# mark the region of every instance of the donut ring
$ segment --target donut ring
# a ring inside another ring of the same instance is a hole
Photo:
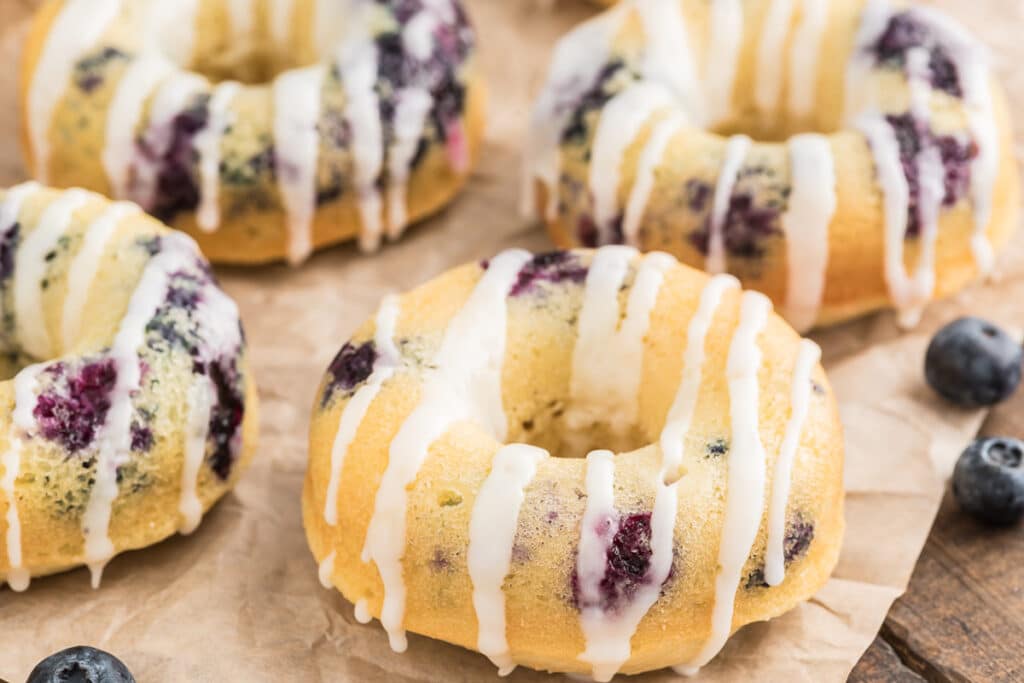
[[[395,651],[405,650],[405,629],[483,652],[505,673],[518,664],[537,669],[591,674],[598,680],[680,664],[688,670],[710,661],[734,629],[779,615],[818,591],[836,563],[842,536],[842,430],[814,342],[799,339],[760,293],[742,292],[732,276],[708,277],[659,252],[640,257],[632,248],[617,246],[534,256],[518,250],[453,270],[403,296],[389,298],[331,363],[315,402],[303,506],[307,536],[325,586],[335,586],[356,605],[356,619],[381,618]]]
[[[527,161],[526,208],[539,211],[559,246],[623,243],[668,251],[690,265],[738,276],[744,285],[768,294],[797,330],[838,322],[885,307],[895,306],[904,325],[914,325],[929,300],[956,292],[981,273],[991,273],[994,256],[1008,241],[1018,218],[1018,187],[1009,116],[1003,90],[994,80],[981,47],[961,26],[935,10],[891,4],[886,0],[701,0],[635,0],[619,4],[571,32],[556,48],[549,79],[533,113]]]
[[[79,186],[138,203],[155,217],[193,236],[211,261],[247,264],[287,258],[292,264],[305,260],[313,249],[358,237],[363,250],[376,250],[384,237],[397,239],[408,225],[442,208],[463,185],[483,134],[483,91],[474,55],[475,36],[458,0],[247,0],[180,0],[50,0],[37,13],[25,50],[21,99],[25,156],[37,180],[61,186]]]
[[[257,430],[257,401],[236,306],[219,288],[194,242],[143,214],[139,207],[76,189],[60,192],[28,183],[0,193],[0,300],[4,382],[0,382],[0,511],[0,575],[14,591],[27,589],[30,578],[88,564],[97,586],[104,566],[117,553],[150,545],[178,532],[189,533],[199,525],[203,513],[231,488],[252,458]]]

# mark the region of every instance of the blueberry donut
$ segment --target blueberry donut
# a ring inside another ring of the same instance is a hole
[[[87,564],[97,586],[104,566],[116,553],[151,545],[177,532],[190,533],[200,522],[203,513],[231,488],[252,457],[257,429],[256,397],[236,306],[219,287],[192,239],[166,228],[130,203],[109,201],[85,190],[55,191],[30,183],[0,193],[0,440],[0,576],[13,590],[25,590],[31,578]]]
[[[377,250],[383,238],[397,239],[409,224],[441,209],[465,182],[483,132],[483,92],[474,54],[475,38],[459,0],[49,0],[37,13],[24,56],[21,102],[26,158],[37,180],[60,186],[79,186],[138,203],[153,216],[193,236],[211,261],[243,264],[282,259],[301,263],[315,248],[355,238],[365,251]]]
[[[631,0],[617,5],[574,30],[557,45],[548,81],[533,112],[527,149],[525,209],[540,212],[555,242],[563,246],[621,243],[669,252],[691,265],[738,276],[744,285],[768,294],[797,330],[838,322],[878,309],[895,307],[904,326],[914,325],[928,301],[957,292],[978,275],[991,273],[995,254],[1007,243],[1016,223],[1019,192],[1007,101],[988,64],[985,49],[959,24],[933,9],[886,0]]]
[[[732,275],[707,276],[658,251],[643,256],[627,245],[535,255],[511,249],[486,262],[459,267],[401,297],[389,297],[330,364],[315,400],[303,509],[307,536],[323,580],[354,603],[357,620],[380,619],[396,652],[406,649],[405,629],[482,652],[505,673],[517,666],[589,675],[603,682],[618,672],[633,674],[673,665],[690,672],[712,659],[735,629],[779,615],[820,590],[836,563],[843,531],[843,439],[837,408],[814,343],[798,337],[760,293],[743,292]]]

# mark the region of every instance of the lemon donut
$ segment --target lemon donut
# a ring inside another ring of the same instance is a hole
[[[114,203],[79,188],[62,192],[27,183],[0,193],[0,344],[3,348],[0,390],[0,511],[0,576],[14,591],[27,589],[30,578],[88,564],[96,587],[105,564],[118,552],[148,546],[177,532],[190,533],[200,522],[202,514],[232,487],[252,457],[257,429],[256,397],[236,305],[222,292],[192,239],[166,228],[130,203]]]
[[[79,186],[138,203],[154,216],[194,237],[211,261],[248,264],[285,258],[298,264],[315,248],[358,237],[363,250],[376,250],[384,237],[398,238],[408,224],[442,208],[465,182],[483,132],[483,93],[474,55],[475,38],[459,0],[180,0],[50,0],[37,13],[24,54],[21,102],[25,154],[36,179],[59,186]]]
[[[744,285],[768,294],[797,330],[838,322],[873,310],[895,306],[904,325],[913,325],[929,300],[956,292],[978,275],[992,272],[994,253],[1007,243],[1017,220],[1018,185],[1005,93],[994,80],[983,48],[961,26],[935,10],[877,0],[637,0],[620,3],[574,30],[557,46],[548,80],[532,116],[526,165],[525,208],[540,212],[555,242],[562,246],[620,243],[668,251],[690,265],[738,276]]]
[[[598,680],[675,665],[689,671],[708,662],[736,628],[778,616],[821,588],[836,563],[842,536],[842,433],[834,398],[818,361],[820,350],[775,316],[765,295],[742,291],[732,275],[707,276],[655,251],[643,257],[627,246],[531,255],[516,249],[487,262],[459,267],[401,297],[389,297],[331,363],[315,402],[303,503],[305,529],[325,586],[335,586],[356,605],[356,619],[380,618],[396,651],[406,649],[405,629],[481,651],[506,673],[518,664],[537,669],[591,674]]]

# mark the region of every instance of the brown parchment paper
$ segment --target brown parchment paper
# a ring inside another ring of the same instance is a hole
[[[262,397],[263,433],[258,459],[239,487],[211,513],[197,533],[119,557],[109,566],[101,590],[91,591],[85,570],[35,581],[26,594],[0,590],[0,678],[21,682],[42,657],[72,644],[90,644],[118,653],[141,681],[496,681],[495,671],[485,657],[414,635],[406,655],[393,654],[379,625],[359,625],[341,595],[321,588],[301,528],[299,500],[305,461],[307,423],[316,383],[336,349],[388,292],[407,289],[453,265],[515,245],[536,249],[548,244],[540,229],[518,217],[519,152],[531,96],[540,86],[554,39],[594,10],[579,0],[469,0],[491,82],[491,124],[483,159],[468,188],[448,210],[375,256],[364,256],[348,245],[318,254],[302,268],[222,269],[218,272],[243,311]],[[905,588],[936,511],[955,458],[980,425],[984,414],[954,410],[934,397],[922,382],[922,352],[933,329],[961,312],[979,312],[1019,330],[1024,327],[1024,240],[1019,240],[1003,258],[1000,282],[976,287],[932,309],[915,333],[900,335],[891,314],[880,314],[819,334],[847,430],[847,535],[836,575],[815,598],[772,623],[753,625],[738,633],[700,677],[707,681],[842,681],[874,637],[891,603]],[[987,39],[1018,112],[1024,102],[1024,73],[1011,68],[1024,54],[1017,37],[1024,24],[1024,6],[1002,0],[936,1]],[[0,185],[25,179],[16,139],[15,95],[17,54],[33,0],[0,0]],[[517,683],[561,678],[519,669],[508,679]],[[676,679],[666,671],[638,678],[650,682]]]

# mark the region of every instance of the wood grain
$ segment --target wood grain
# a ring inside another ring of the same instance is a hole
[[[982,525],[962,513],[948,490],[906,594],[892,607],[879,636],[851,674],[850,681],[857,683],[914,680],[905,676],[916,674],[928,681],[981,683],[1024,680],[1024,527],[996,529]],[[993,410],[980,433],[1024,438],[1024,391],[1019,391],[1011,400]]]

